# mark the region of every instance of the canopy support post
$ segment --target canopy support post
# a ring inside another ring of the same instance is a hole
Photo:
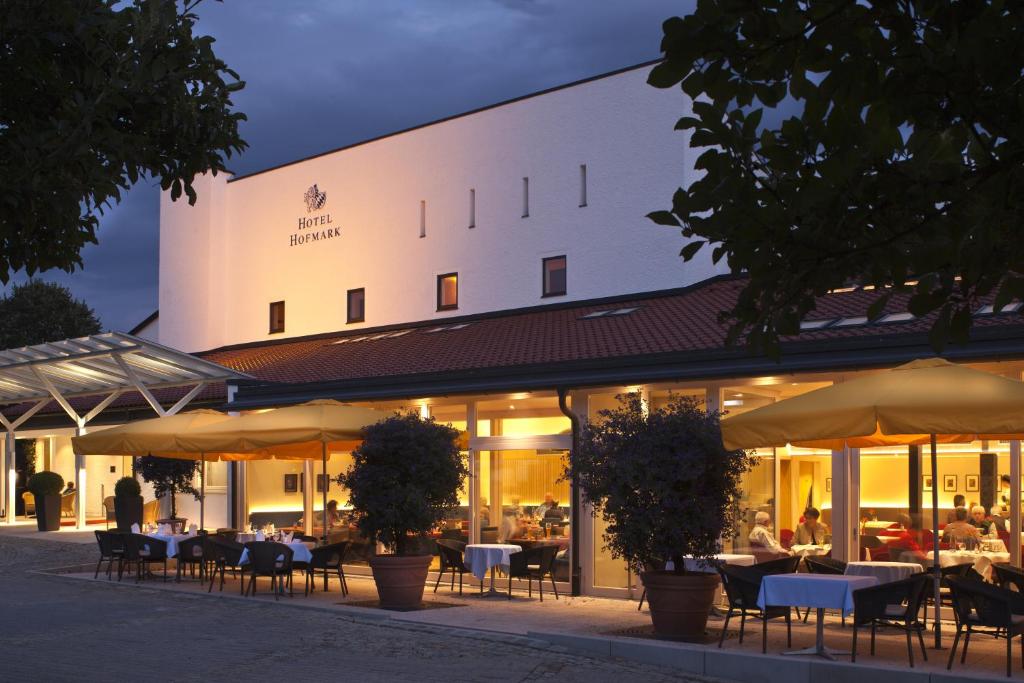
[[[936,434],[932,433],[930,437],[930,457],[932,481],[931,502],[932,510],[933,544],[933,570],[934,626],[934,649],[942,649],[941,636],[940,607],[941,607],[940,586],[941,575],[940,570],[939,528],[938,489],[937,450],[937,441]]]
[[[1009,539],[1021,539],[1021,499],[1020,495],[1021,487],[1021,477],[1020,440],[1010,440],[1010,466],[1011,488],[1009,499]],[[1015,566],[1020,566],[1021,560],[1021,542],[1011,542],[1008,549],[1011,555],[1011,563]]]
[[[200,477],[200,519],[199,530],[201,531],[205,530],[205,472],[206,466],[205,457],[205,453],[201,452],[200,469],[199,475]]]
[[[323,546],[329,543],[328,529],[329,531],[327,502],[328,490],[327,463],[327,443],[322,441],[322,456],[323,482],[323,514],[324,520],[323,531],[324,535],[323,540]],[[325,569],[324,574],[324,592],[328,592],[328,573]]]

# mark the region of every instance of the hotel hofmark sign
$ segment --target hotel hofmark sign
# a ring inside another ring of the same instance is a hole
[[[305,193],[303,197],[308,215],[298,218],[298,231],[290,235],[289,246],[301,245],[306,243],[321,241],[341,236],[341,228],[331,227],[332,221],[330,214],[322,212],[327,202],[327,193],[319,189],[317,184],[313,184]]]

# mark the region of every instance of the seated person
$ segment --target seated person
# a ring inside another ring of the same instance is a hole
[[[75,485],[73,481],[68,481],[65,488],[60,495],[64,496],[69,494],[75,492]]]
[[[887,543],[891,559],[899,559],[899,561],[916,561],[923,564],[927,559],[922,548],[923,534],[918,525],[914,524],[910,516],[905,514],[898,514],[896,520],[902,528],[893,540]],[[913,560],[906,555],[912,555]],[[926,543],[925,545],[932,546]]]
[[[976,542],[979,536],[979,531],[974,525],[967,521],[968,517],[968,511],[964,507],[959,507],[955,509],[956,519],[951,523],[946,526],[943,532],[943,539],[952,544],[963,542],[972,545]]]
[[[971,522],[979,531],[979,536],[997,536],[993,523],[986,516],[986,512],[984,507],[980,505],[974,505],[971,510]]]
[[[1008,519],[1002,516],[1002,508],[998,505],[993,505],[990,509],[990,514],[987,519],[990,521],[994,530],[993,535],[998,535],[999,532],[1009,532]]]
[[[794,538],[794,545],[823,545],[827,543],[829,533],[827,527],[823,524],[819,522],[820,517],[820,513],[815,507],[808,507],[804,513],[804,521],[796,527]]]
[[[497,531],[498,542],[503,543],[507,543],[512,539],[517,538],[521,536],[521,529],[520,520],[514,508],[507,508],[503,513],[502,519]]]
[[[754,520],[755,524],[748,537],[751,546],[755,547],[764,548],[778,553],[787,554],[791,553],[784,548],[775,538],[771,530],[770,525],[771,518],[767,512],[761,511],[756,513]]]
[[[955,509],[966,506],[966,500],[964,495],[960,494],[956,494],[953,499],[953,505],[954,509],[947,512],[946,524],[950,524],[956,520]]]
[[[557,520],[563,519],[562,513],[558,505],[558,502],[554,500],[551,492],[544,493],[544,502],[539,505],[534,509],[533,514],[534,520],[539,522],[547,518],[553,518]]]
[[[490,526],[490,511],[486,497],[481,497],[479,500],[479,511],[478,511],[480,522],[480,526],[487,527],[485,526]]]

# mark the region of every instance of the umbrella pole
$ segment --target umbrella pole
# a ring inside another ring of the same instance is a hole
[[[200,479],[201,483],[200,500],[200,523],[199,528],[201,532],[205,529],[204,512],[205,514],[205,453],[201,453],[201,458]]]
[[[323,483],[323,516],[324,520],[323,529],[323,544],[328,545],[328,520],[327,497],[328,482],[327,477],[327,453],[326,442],[322,442],[322,457]],[[326,593],[328,589],[328,573],[325,569],[324,574],[324,592]]]
[[[940,607],[941,603],[940,594],[940,577],[939,524],[938,497],[937,444],[936,435],[932,433],[930,439],[931,452],[930,456],[932,479],[932,515],[933,537],[933,568],[934,628],[934,649],[942,649],[941,640]]]

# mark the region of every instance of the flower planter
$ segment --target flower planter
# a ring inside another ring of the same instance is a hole
[[[641,573],[641,579],[646,590],[650,613],[656,635],[674,640],[698,640],[704,637],[708,614],[713,603],[720,580],[718,574],[706,573],[677,574],[667,571],[649,571]]]
[[[114,501],[116,525],[118,530],[126,532],[130,530],[133,524],[138,524],[141,529],[143,517],[143,498],[140,494],[135,496],[116,496]]]
[[[381,607],[388,609],[415,609],[421,605],[428,570],[432,559],[431,555],[398,556],[394,555],[379,555],[371,557],[369,562],[377,589]]]
[[[57,531],[60,529],[61,511],[61,495],[57,494],[52,494],[41,496],[35,496],[37,528],[40,532],[49,531]]]

